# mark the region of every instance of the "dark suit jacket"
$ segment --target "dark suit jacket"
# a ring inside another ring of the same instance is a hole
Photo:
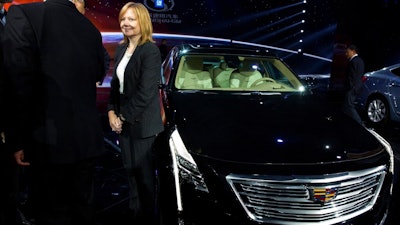
[[[0,132],[4,132],[6,129],[7,124],[9,124],[9,111],[4,108],[9,105],[11,103],[11,99],[7,96],[8,92],[8,87],[5,75],[5,73],[3,65],[3,49],[2,44],[4,33],[4,26],[0,21],[0,97],[1,107],[2,105],[0,112]],[[1,148],[5,146],[5,145],[1,145],[0,150],[0,151],[4,150]]]
[[[104,150],[104,145],[101,125],[96,105],[96,81],[100,80],[104,73],[104,55],[101,35],[97,28],[83,15],[76,8],[74,4],[67,0],[48,0],[45,2],[16,5],[12,5],[8,10],[4,45],[6,74],[10,77],[12,88],[16,90],[8,96],[15,98],[15,105],[9,106],[4,109],[12,111],[12,118],[11,141],[14,150],[25,149],[25,154],[34,153],[32,155],[51,163],[70,163],[100,155]]]
[[[346,78],[346,90],[352,91],[355,95],[361,91],[362,87],[362,77],[364,73],[364,63],[361,57],[357,55],[358,56],[353,57],[348,63]]]
[[[112,110],[123,115],[127,122],[133,125],[134,138],[143,138],[155,135],[162,131],[164,128],[161,117],[161,108],[160,104],[159,88],[161,68],[161,56],[158,48],[154,43],[146,42],[145,44],[137,46],[134,53],[127,64],[124,75],[124,92],[121,96],[119,93],[119,80],[116,74],[116,70],[127,48],[127,44],[119,45],[116,50],[113,78],[111,82],[111,92],[108,110]]]
[[[5,80],[3,68],[3,57],[2,42],[4,26],[0,21],[0,99],[2,106],[5,106],[4,102],[6,99],[5,95],[6,95],[5,89],[6,85],[5,84]],[[5,110],[0,110],[0,132],[3,131],[4,131],[6,114],[5,115]]]

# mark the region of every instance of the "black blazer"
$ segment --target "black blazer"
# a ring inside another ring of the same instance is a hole
[[[158,48],[154,43],[146,42],[145,44],[137,46],[126,67],[124,75],[124,92],[121,96],[119,92],[119,80],[116,73],[116,70],[127,48],[127,44],[119,45],[116,50],[115,57],[114,71],[111,83],[111,90],[108,110],[113,110],[118,113],[122,114],[129,124],[133,125],[134,135],[135,138],[146,138],[157,134],[164,129],[161,116],[161,105],[159,92],[159,88],[161,73],[161,56]]]
[[[101,35],[97,28],[83,15],[78,11],[73,3],[67,0],[48,0],[44,2],[10,6],[7,16],[4,45],[6,74],[12,81],[11,86],[18,91],[9,94],[15,99],[14,104],[1,110],[12,110],[12,118],[9,119],[14,122],[10,133],[14,150],[24,149],[26,154],[33,156],[41,155],[40,159],[45,159],[51,163],[70,163],[100,155],[105,150],[100,120],[96,105],[96,81],[100,80],[104,74],[104,55]]]
[[[357,55],[358,56],[353,57],[348,63],[347,67],[346,82],[346,89],[353,92],[355,94],[357,94],[361,92],[362,86],[362,77],[364,73],[364,62],[361,57]]]

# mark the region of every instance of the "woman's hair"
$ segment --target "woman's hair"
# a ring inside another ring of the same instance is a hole
[[[153,28],[149,12],[145,6],[143,4],[139,3],[132,2],[128,2],[121,8],[118,19],[120,24],[122,16],[126,13],[128,9],[132,8],[137,17],[139,24],[141,32],[141,37],[139,41],[138,45],[141,45],[148,41],[155,43],[152,36],[153,32]],[[125,35],[121,43],[129,43],[128,39]]]

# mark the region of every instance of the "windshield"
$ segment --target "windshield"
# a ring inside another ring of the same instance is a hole
[[[211,90],[238,91],[242,90],[247,91],[298,92],[303,91],[304,87],[296,76],[280,59],[271,57],[255,57],[231,55],[218,56],[200,55],[186,55],[181,58],[178,68],[175,81],[175,86],[177,89],[198,90]]]

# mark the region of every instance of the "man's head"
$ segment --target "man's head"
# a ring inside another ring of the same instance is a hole
[[[80,13],[85,14],[85,0],[73,0],[73,2],[75,5],[77,9]]]
[[[353,45],[349,45],[346,49],[346,54],[347,58],[351,58],[352,57],[356,54],[358,54],[358,50],[357,46]]]

